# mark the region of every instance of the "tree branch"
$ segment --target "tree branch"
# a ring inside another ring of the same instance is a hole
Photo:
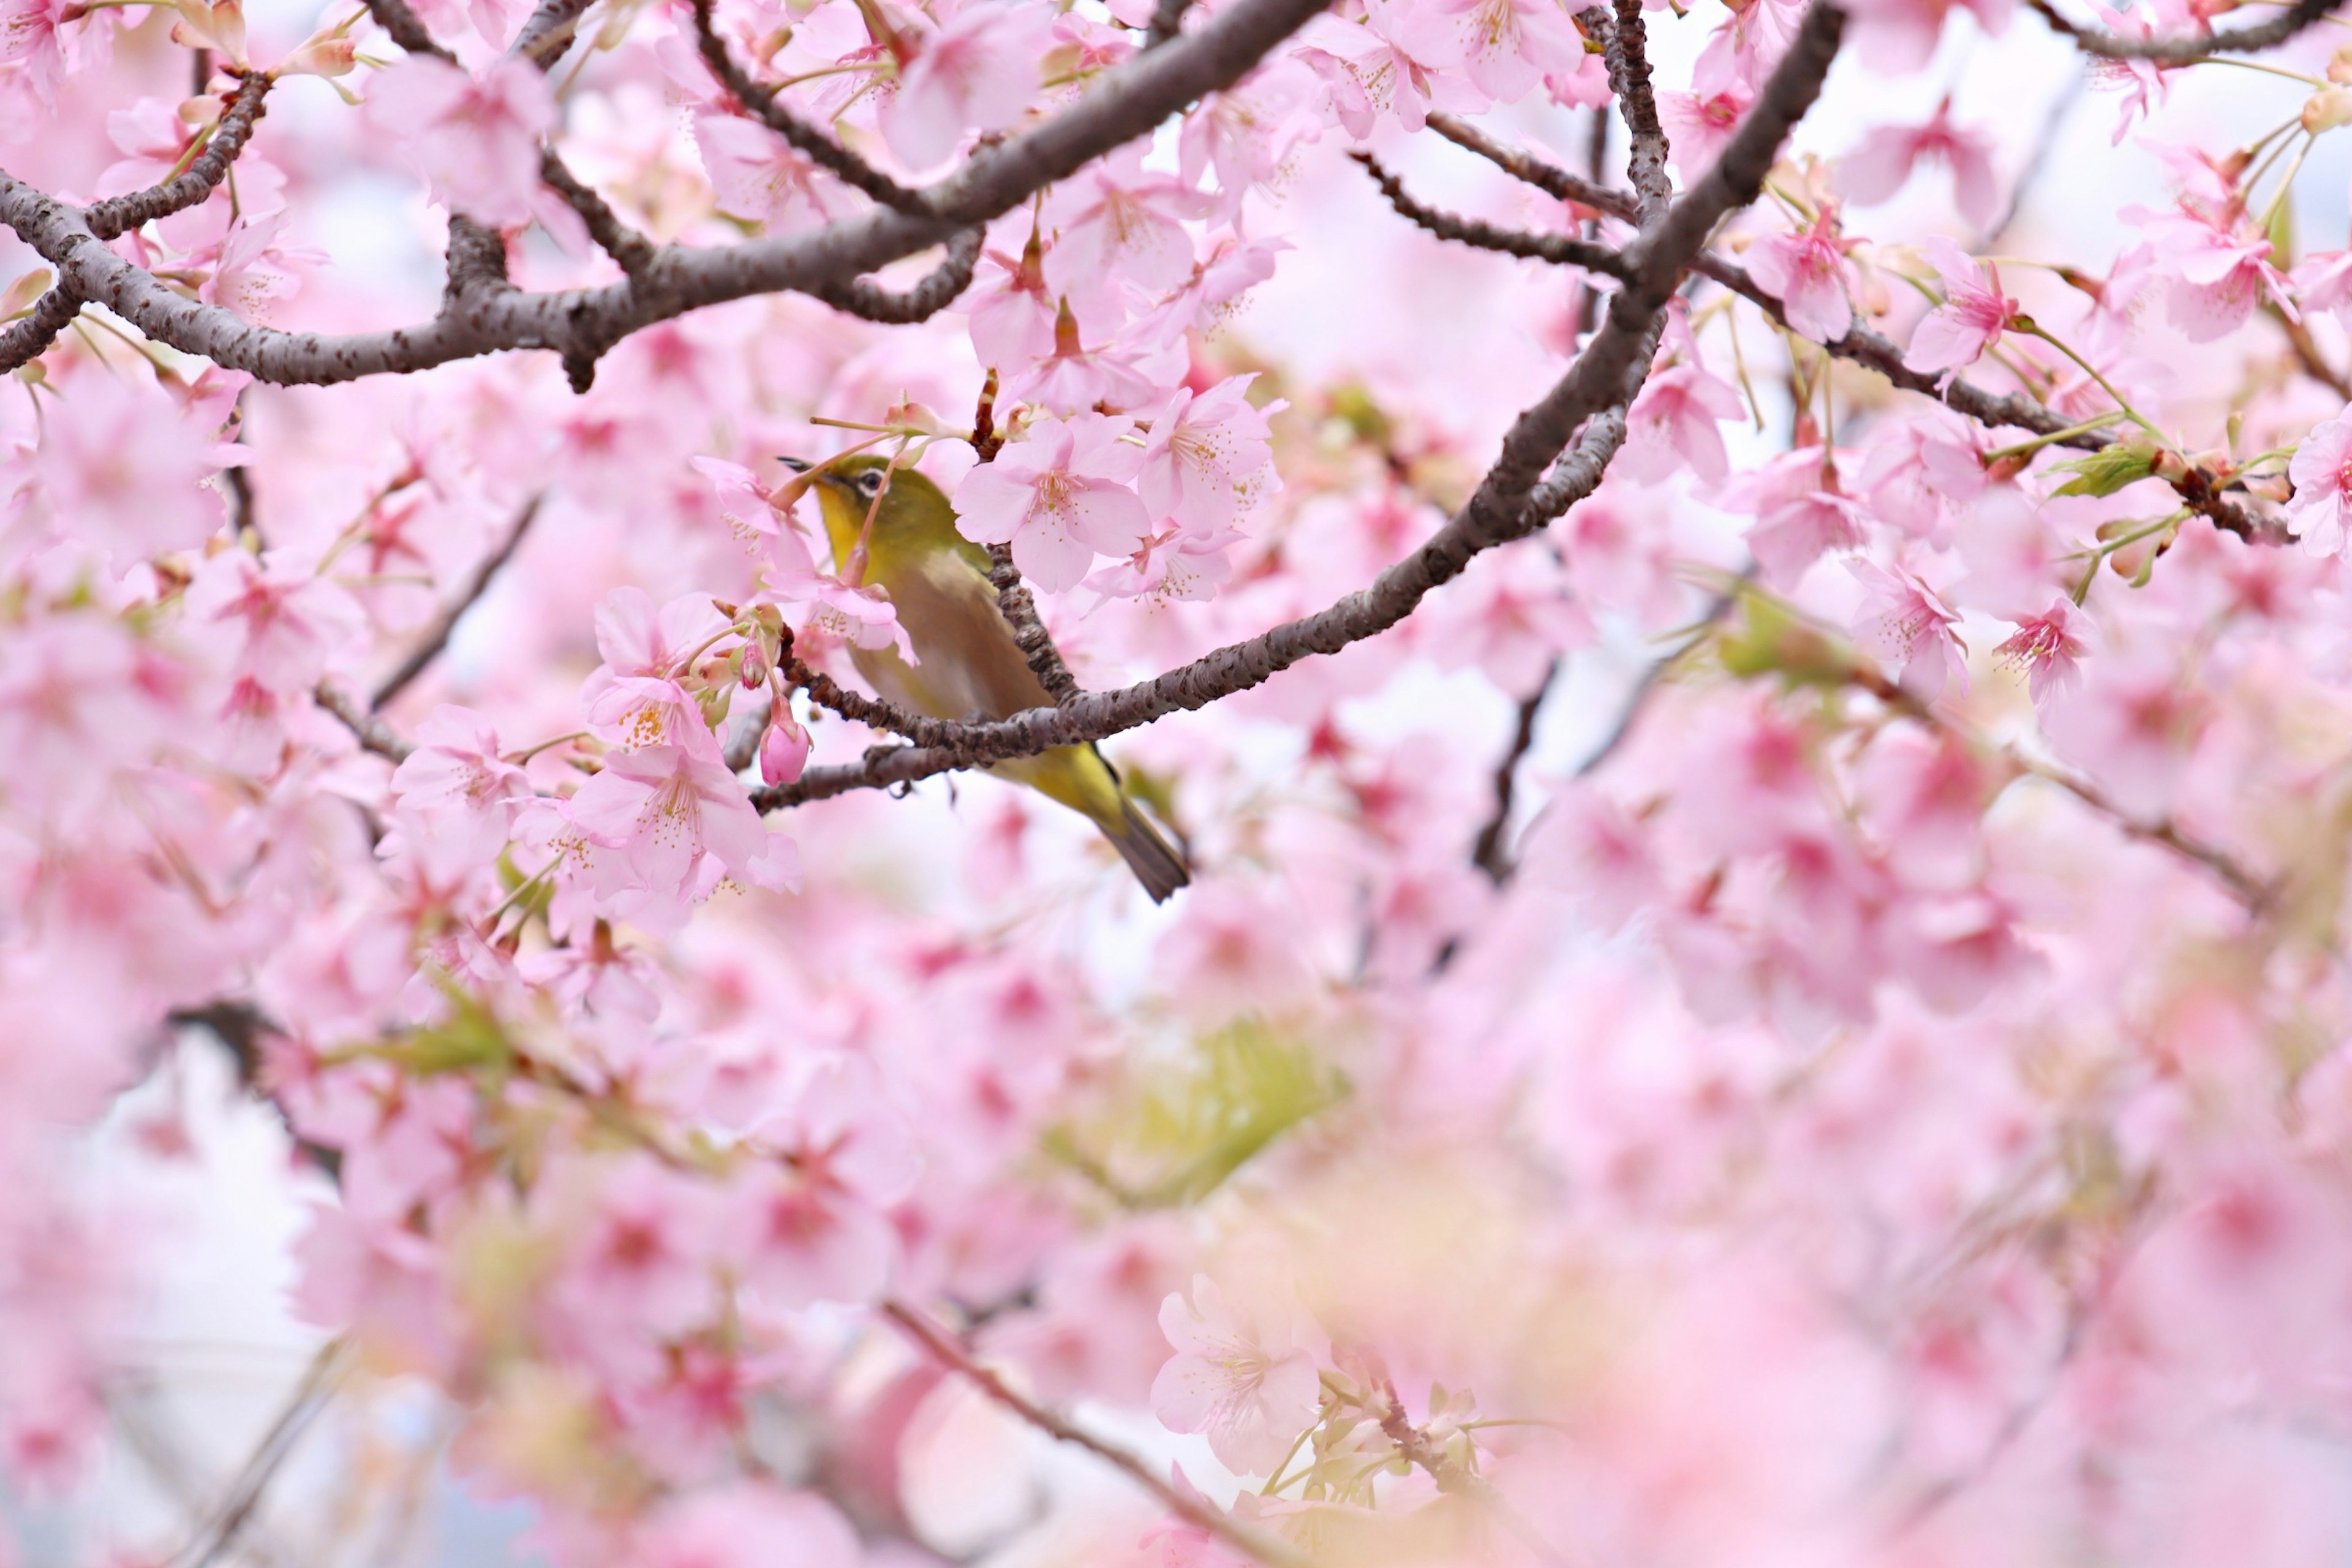
[[[1058,705],[1065,705],[1083,693],[1051,637],[1013,558],[1009,545],[998,544],[986,547],[991,560],[990,579],[996,591],[999,608],[1013,630],[1016,643],[1047,694]]]
[[[1191,7],[1192,0],[1160,0],[1147,32],[1145,48],[1155,48],[1173,40],[1180,36],[1182,17]]]
[[[483,560],[459,596],[442,612],[425,637],[395,669],[378,684],[368,703],[371,713],[382,710],[441,654],[458,624],[483,595],[499,571],[510,560],[543,506],[545,491],[534,494],[520,510],[502,542]]]
[[[71,286],[60,283],[50,288],[35,303],[26,316],[0,331],[0,374],[13,371],[43,354],[79,314],[84,300]]]
[[[1626,273],[1621,254],[1612,248],[1567,235],[1530,233],[1502,228],[1476,220],[1463,218],[1423,206],[1408,195],[1402,183],[1370,153],[1356,150],[1349,155],[1363,166],[1398,214],[1439,238],[1480,248],[1622,278]]]
[[[231,1552],[238,1535],[252,1518],[268,1485],[305,1430],[331,1399],[352,1362],[349,1341],[339,1337],[322,1344],[283,1408],[244,1464],[213,1518],[171,1561],[171,1568],[205,1568]]]
[[[410,54],[428,56],[453,66],[460,64],[454,53],[433,38],[425,25],[405,0],[365,0],[366,6],[373,18],[395,44]]]
[[[1513,176],[1563,201],[1572,202],[1629,222],[1638,222],[1641,215],[1634,196],[1576,175],[1538,158],[1491,138],[1479,129],[1453,115],[1440,112],[1428,115],[1426,124],[1447,140],[1491,162]]]
[[[364,749],[397,763],[405,761],[415,751],[414,745],[396,733],[374,713],[362,707],[354,698],[329,682],[321,681],[313,690],[314,700],[351,730]]]
[[[594,0],[541,0],[515,37],[509,51],[545,69],[558,60],[575,37],[577,22]]]
[[[2326,16],[2336,0],[2301,0],[2269,21],[2225,33],[2137,38],[2077,24],[2060,15],[2049,0],[2027,0],[2027,4],[2056,31],[2073,40],[2084,52],[2105,58],[2149,60],[2159,64],[2185,65],[2222,53],[2258,52],[2284,43]]]
[[[1671,149],[1658,116],[1646,55],[1646,33],[1641,0],[1614,0],[1613,26],[1600,26],[1612,89],[1631,136],[1627,174],[1639,197],[1645,219],[1664,210],[1674,192],[1664,167]],[[1597,7],[1585,16],[1601,17]]]
[[[625,275],[633,279],[644,277],[655,259],[658,248],[643,235],[623,221],[598,192],[574,175],[552,147],[542,148],[541,181],[562,196],[582,219],[594,241],[619,265]]]
[[[759,294],[839,284],[947,241],[958,230],[988,222],[1099,155],[1143,134],[1207,93],[1230,86],[1325,5],[1327,0],[1239,0],[1194,31],[1108,71],[1087,97],[1034,129],[979,151],[956,174],[926,191],[922,216],[882,209],[815,229],[712,249],[661,247],[644,278],[593,289],[541,293],[509,289],[471,289],[432,321],[392,331],[337,336],[279,331],[248,323],[231,311],[185,299],[96,241],[76,209],[0,172],[0,218],[58,270],[61,284],[113,311],[158,342],[278,384],[326,384],[368,375],[403,373],[509,349],[544,349],[586,361],[635,331],[695,309]],[[380,18],[404,9],[397,0],[377,0]]]
[[[1557,658],[1549,662],[1536,689],[1519,701],[1512,741],[1493,776],[1494,810],[1474,842],[1472,862],[1498,887],[1507,881],[1516,867],[1507,838],[1515,797],[1517,769],[1532,745],[1538,714],[1559,672],[1561,661]]]
[[[1248,689],[1308,656],[1328,654],[1387,629],[1410,615],[1428,591],[1457,575],[1475,555],[1536,531],[1594,489],[1624,437],[1624,413],[1646,375],[1675,281],[1724,215],[1753,200],[1787,131],[1810,108],[1836,53],[1844,18],[1827,0],[1816,0],[1715,169],[1644,227],[1625,253],[1634,270],[1593,339],[1554,388],[1512,424],[1496,460],[1461,512],[1413,553],[1330,607],[1118,691],[1084,694],[1055,709],[1037,709],[989,723],[939,726],[915,746],[878,750],[858,765],[813,769],[793,784],[754,793],[754,805],[767,811],[864,787],[880,787],[1066,745],[1088,742]],[[1560,454],[1580,426],[1574,449]]]
[[[985,1396],[1055,1439],[1086,1449],[1129,1476],[1171,1512],[1269,1568],[1305,1568],[1305,1560],[1291,1549],[1218,1510],[1198,1496],[1182,1493],[1135,1455],[1088,1432],[1017,1392],[993,1370],[976,1362],[963,1345],[921,1310],[895,1300],[885,1300],[880,1311],[938,1363],[973,1384]]]
[[[937,268],[901,294],[887,291],[864,278],[819,287],[810,292],[835,309],[868,321],[887,324],[906,324],[922,321],[954,301],[971,283],[985,237],[984,227],[977,226],[957,232],[947,243],[945,258]]]
[[[272,79],[258,72],[246,76],[222,113],[203,150],[183,173],[152,188],[93,204],[83,216],[91,233],[104,242],[151,221],[185,209],[205,201],[222,181],[266,110],[265,101]]]
[[[887,207],[918,216],[926,212],[925,195],[898,183],[777,101],[776,90],[752,79],[735,61],[714,28],[712,0],[692,0],[698,49],[711,74],[750,114],[814,162]]]

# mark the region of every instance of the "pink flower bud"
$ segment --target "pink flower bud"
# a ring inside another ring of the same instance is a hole
[[[787,712],[780,710],[763,734],[758,753],[762,779],[769,785],[782,785],[797,780],[803,771],[813,745],[809,731]]]

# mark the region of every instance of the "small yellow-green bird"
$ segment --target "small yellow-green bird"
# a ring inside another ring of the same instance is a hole
[[[812,475],[837,569],[845,567],[863,541],[866,581],[886,590],[919,662],[910,667],[894,648],[850,648],[853,663],[879,695],[905,708],[942,720],[1002,719],[1025,710],[1055,705],[1028,663],[998,605],[986,552],[961,536],[950,500],[930,479],[909,469],[891,469],[882,456],[866,454],[829,462]],[[1034,788],[1089,818],[1111,843],[1156,903],[1191,881],[1184,860],[1141,813],[1097,748],[1088,743],[993,763],[987,771]],[[803,472],[810,466],[789,457],[782,461]]]

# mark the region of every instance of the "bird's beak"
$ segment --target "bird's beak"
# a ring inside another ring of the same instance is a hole
[[[776,459],[795,473],[806,473],[813,467],[807,460],[791,456],[780,455]]]

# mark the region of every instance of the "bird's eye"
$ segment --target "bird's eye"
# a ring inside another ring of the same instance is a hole
[[[870,498],[878,495],[883,488],[884,477],[880,470],[868,470],[859,476],[855,482],[857,489],[861,493]]]

